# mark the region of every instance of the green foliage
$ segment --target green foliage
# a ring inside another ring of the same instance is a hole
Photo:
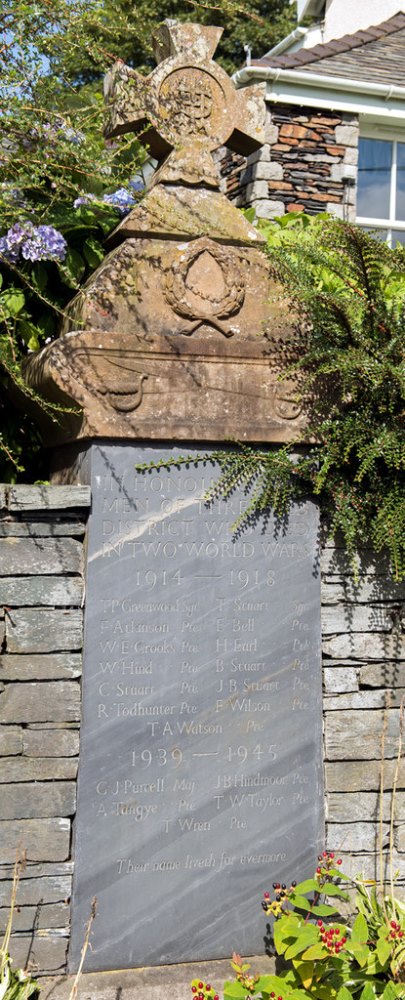
[[[3,940],[0,944],[0,1000],[36,1000],[40,992],[38,984],[29,973],[20,969],[13,970],[9,952],[9,947],[16,896],[20,874],[25,862],[21,860],[17,860],[14,869],[12,895],[9,916]]]
[[[315,877],[289,887],[274,882],[274,898],[266,891],[262,904],[267,917],[275,918],[272,933],[277,960],[275,974],[255,975],[239,955],[234,954],[231,964],[236,974],[236,980],[224,983],[224,1000],[329,1000],[397,1000],[405,997],[405,906],[392,894],[378,897],[374,882],[366,882],[359,876],[352,880],[341,872],[333,852],[324,851],[319,857]],[[349,900],[348,889],[353,892],[355,917],[335,919],[335,900]],[[213,1000],[213,988],[195,979],[191,988],[196,1000]]]
[[[254,57],[260,57],[296,26],[295,12],[285,0],[203,0],[158,0],[157,4],[147,0],[106,0],[39,0],[34,5],[18,0],[8,0],[9,7],[23,9],[23,18],[29,31],[40,29],[41,36],[39,49],[50,61],[53,71],[76,88],[99,82],[109,63],[121,58],[127,63],[146,73],[150,72],[155,65],[152,49],[151,36],[158,23],[167,18],[219,26],[226,29],[217,52],[218,60],[228,72],[233,72],[244,63],[246,56],[244,46],[250,45]]]
[[[404,482],[405,448],[404,422],[405,402],[404,330],[405,314],[405,253],[402,247],[392,250],[355,226],[341,223],[323,215],[314,217],[292,213],[272,223],[259,223],[268,240],[268,253],[274,272],[297,307],[295,344],[281,340],[270,344],[275,367],[283,370],[282,378],[296,378],[296,398],[307,408],[310,426],[302,438],[317,442],[302,452],[300,438],[290,446],[266,451],[245,447],[216,454],[223,470],[211,496],[229,495],[236,484],[252,486],[251,502],[242,522],[272,507],[280,518],[287,514],[290,501],[312,493],[320,498],[321,508],[334,533],[341,533],[350,558],[355,562],[356,550],[370,546],[378,552],[388,549],[395,579],[405,575],[405,499]]]

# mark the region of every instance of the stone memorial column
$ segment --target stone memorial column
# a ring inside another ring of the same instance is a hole
[[[231,526],[248,506],[247,492],[235,489],[229,499],[206,504],[206,493],[221,471],[210,457],[227,439],[274,444],[296,439],[306,424],[291,387],[277,381],[273,341],[293,332],[291,309],[269,271],[259,232],[220,194],[212,153],[220,144],[248,154],[263,142],[264,99],[259,86],[239,93],[212,59],[221,29],[166,22],[155,36],[157,69],[146,79],[119,62],[106,81],[108,137],[138,128],[159,164],[146,195],[112,235],[110,253],[72,303],[60,338],[29,361],[26,379],[50,399],[75,405],[76,412],[65,413],[58,431],[60,477],[91,484],[93,500],[88,535],[81,746],[75,848],[71,968],[77,968],[91,899],[96,895],[99,907],[85,968],[96,970],[166,964],[263,952],[263,927],[257,902],[268,883],[303,877],[311,873],[323,833],[321,746],[320,609],[317,563],[318,513],[312,501],[294,505],[286,528],[278,531],[272,516],[235,534]],[[139,464],[180,462],[141,472]],[[204,452],[208,461],[192,463]]]

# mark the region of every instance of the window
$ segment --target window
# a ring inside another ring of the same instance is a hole
[[[376,231],[380,238],[389,242],[390,246],[395,246],[398,241],[405,245],[405,141],[394,139],[360,138],[359,143],[358,183],[357,192],[357,222],[365,228]]]

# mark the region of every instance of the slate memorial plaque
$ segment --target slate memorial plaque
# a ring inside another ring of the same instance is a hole
[[[203,497],[220,470],[211,464],[138,472],[134,465],[180,454],[177,448],[101,443],[91,446],[86,454],[94,504],[89,525],[81,748],[76,826],[71,969],[77,968],[92,897],[97,896],[97,916],[86,961],[87,971],[164,964],[228,957],[234,949],[244,955],[263,952],[265,927],[259,899],[275,878],[286,881],[309,875],[322,842],[320,615],[319,580],[316,570],[318,511],[311,501],[294,506],[286,529],[275,533],[273,522],[253,524],[235,536],[230,528],[249,503],[242,489],[208,507]]]

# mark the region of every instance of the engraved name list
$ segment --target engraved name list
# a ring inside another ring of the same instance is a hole
[[[257,918],[257,897],[272,877],[293,878],[298,864],[310,866],[318,831],[317,788],[319,625],[315,612],[319,586],[314,570],[317,512],[309,501],[293,510],[287,528],[277,535],[272,525],[253,524],[235,537],[230,526],[249,503],[244,493],[208,506],[204,497],[216,470],[201,466],[136,473],[134,463],[156,457],[156,449],[130,449],[111,445],[109,463],[101,449],[95,449],[94,504],[89,540],[88,606],[95,609],[86,627],[83,736],[78,819],[87,831],[77,861],[76,887],[83,914],[84,886],[100,900],[93,945],[94,964],[111,934],[129,965],[225,956],[235,947],[247,953],[261,946],[260,922]],[[181,900],[187,934],[173,955],[173,908]],[[152,919],[157,929],[153,939],[147,925]]]

